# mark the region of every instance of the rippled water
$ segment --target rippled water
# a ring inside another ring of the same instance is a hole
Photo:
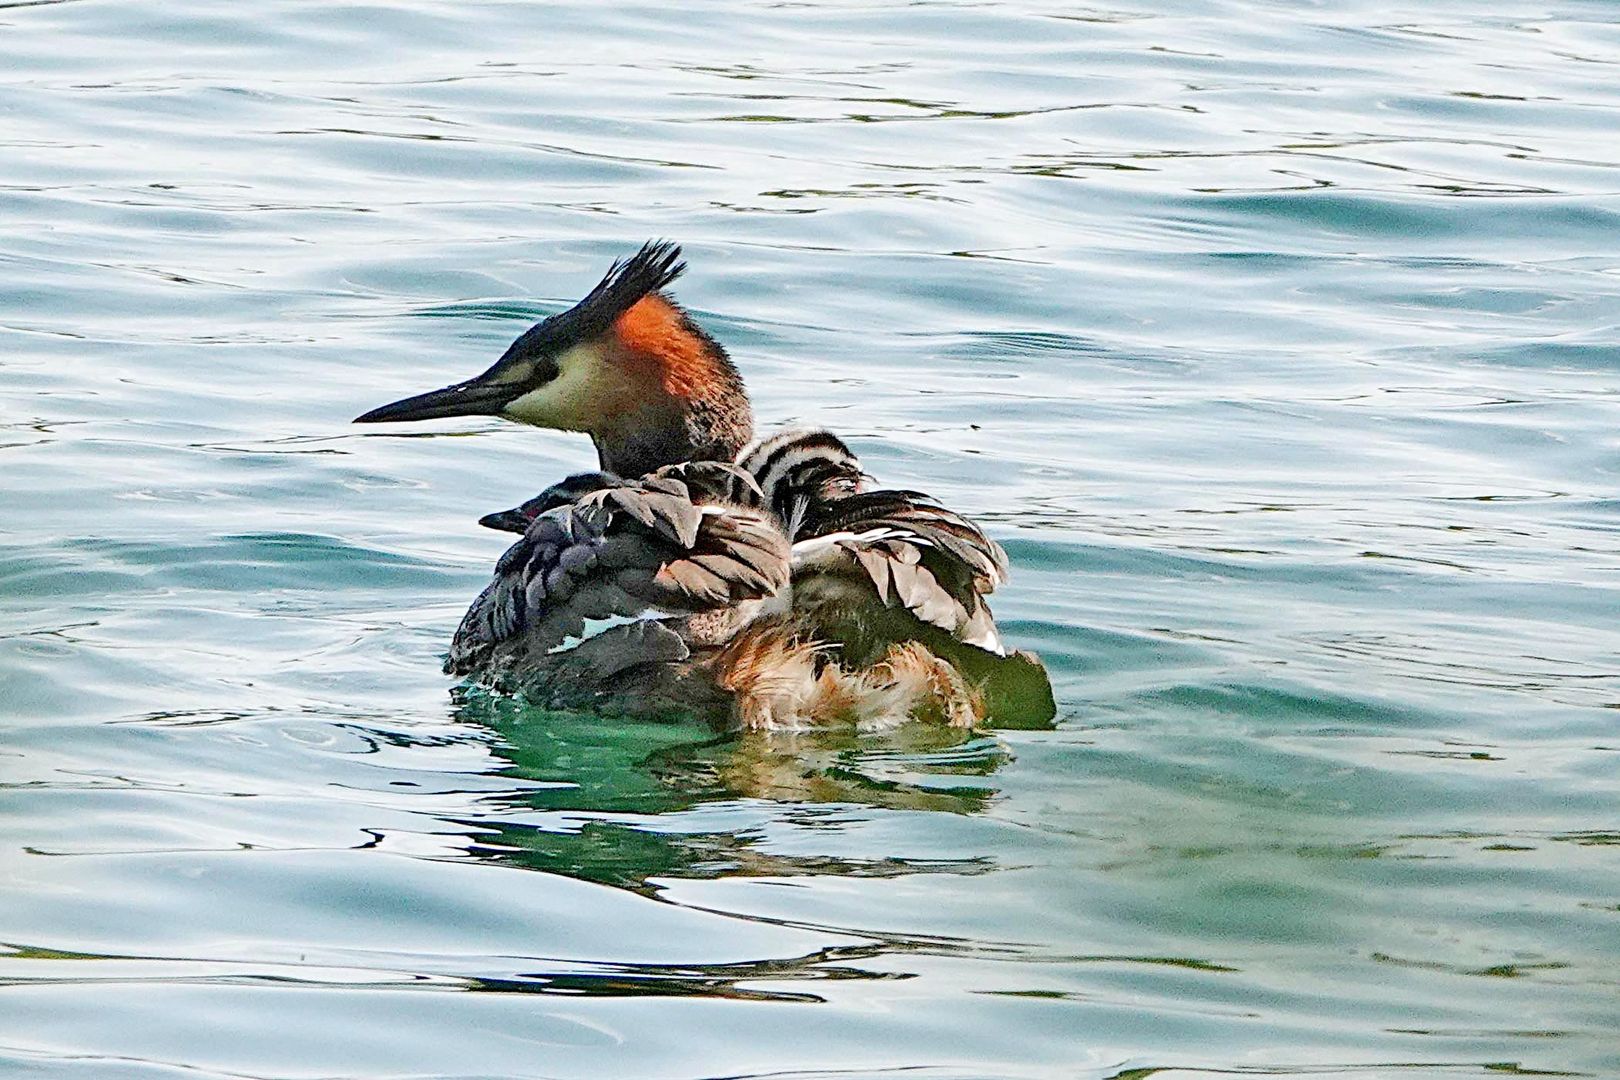
[[[1030,1077],[1038,1076],[1620,1074],[1620,54],[1620,11],[1611,2],[968,4],[610,4],[0,3],[0,1073],[31,1076]],[[386,430],[347,425],[362,409],[481,370],[526,323],[572,302],[611,259],[653,235],[682,240],[693,267],[679,293],[740,359],[764,419],[834,425],[886,481],[928,489],[990,524],[1017,568],[997,607],[1014,638],[1046,657],[1062,700],[1056,730],[872,741],[717,739],[704,729],[556,719],[451,690],[437,660],[503,542],[473,522],[592,460],[583,439],[475,421]]]

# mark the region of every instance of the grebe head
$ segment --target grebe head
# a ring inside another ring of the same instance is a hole
[[[355,419],[362,423],[421,420],[466,415],[496,415],[536,426],[589,433],[596,444],[603,469],[628,477],[683,460],[732,460],[752,435],[751,411],[741,378],[723,348],[662,291],[686,269],[678,245],[660,240],[647,243],[631,258],[615,262],[601,282],[573,308],[545,319],[520,335],[492,367],[472,379],[376,408]]]

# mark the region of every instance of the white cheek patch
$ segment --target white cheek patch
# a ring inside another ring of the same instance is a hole
[[[536,426],[575,431],[587,430],[593,411],[599,404],[607,364],[594,344],[579,344],[571,347],[555,357],[559,373],[555,378],[509,402],[501,411],[507,418]]]
[[[508,403],[502,410],[502,415],[509,419],[542,427],[564,427],[559,421],[563,418],[564,411],[556,389],[557,379],[528,392]]]

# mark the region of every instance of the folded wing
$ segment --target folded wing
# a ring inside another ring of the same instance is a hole
[[[573,501],[562,501],[551,488],[539,498],[548,504],[529,520],[522,538],[500,558],[492,581],[469,609],[455,635],[446,667],[452,673],[495,672],[527,657],[535,657],[585,633],[587,620],[628,620],[651,614],[690,614],[721,609],[770,596],[788,582],[790,546],[751,476],[734,466],[716,462],[695,462],[667,467],[630,482],[594,473]]]
[[[973,524],[918,491],[877,490],[814,504],[799,532],[804,538],[793,545],[792,561],[795,592],[815,591],[815,575],[860,576],[886,608],[904,610],[924,625],[944,631],[955,640],[1001,656],[1005,651],[984,598],[1007,579],[1006,553]]]

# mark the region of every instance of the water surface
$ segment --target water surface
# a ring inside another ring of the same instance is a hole
[[[1521,3],[703,4],[138,4],[0,3],[0,1016],[0,1074],[47,1077],[855,1077],[1620,1074],[1620,139],[1620,11],[1598,0]],[[1011,636],[1047,659],[1061,702],[1055,730],[787,740],[544,716],[453,688],[437,669],[451,630],[503,544],[473,522],[592,460],[584,439],[473,420],[394,429],[348,426],[364,408],[479,371],[529,322],[573,302],[615,256],[656,235],[682,241],[692,267],[678,294],[739,359],[764,420],[834,426],[886,482],[925,489],[988,523],[1017,568],[996,609]]]

